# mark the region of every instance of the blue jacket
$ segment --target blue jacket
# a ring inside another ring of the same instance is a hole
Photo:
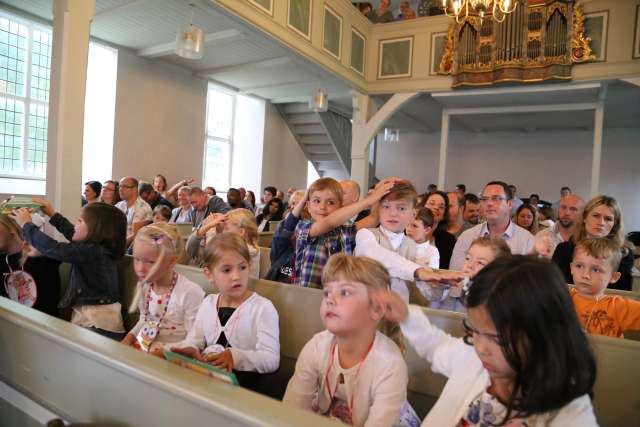
[[[23,231],[25,240],[45,256],[61,262],[66,262],[71,264],[69,284],[59,304],[59,308],[66,308],[78,305],[102,305],[120,302],[117,269],[117,261],[109,248],[95,243],[79,242],[71,242],[74,231],[74,227],[68,220],[58,213],[51,217],[50,222],[70,243],[59,242],[40,231],[33,223],[24,224]]]

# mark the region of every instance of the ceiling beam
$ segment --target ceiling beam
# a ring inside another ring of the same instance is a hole
[[[123,3],[110,7],[103,9],[96,13],[94,13],[93,18],[100,18],[119,10],[133,6],[139,4],[140,4],[145,2],[149,0],[128,0]]]
[[[210,68],[198,71],[197,75],[201,77],[207,77],[225,73],[235,73],[245,71],[253,71],[281,66],[289,64],[293,60],[289,57],[279,57],[271,59],[234,65]]]
[[[244,33],[236,29],[231,29],[218,32],[206,34],[204,37],[204,46],[210,46],[219,43],[242,39],[246,37]],[[165,56],[173,54],[176,46],[176,41],[161,44],[138,50],[137,55],[141,57],[152,58]]]

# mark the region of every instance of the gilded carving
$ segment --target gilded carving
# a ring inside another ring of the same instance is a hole
[[[454,39],[456,31],[456,24],[452,24],[449,28],[444,48],[444,52],[441,60],[439,65],[438,72],[441,74],[452,74],[454,51]]]
[[[574,6],[571,46],[571,58],[573,62],[578,63],[597,59],[593,54],[590,46],[591,38],[584,35],[584,16],[581,5]]]

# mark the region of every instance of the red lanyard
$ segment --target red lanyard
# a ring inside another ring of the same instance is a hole
[[[330,402],[332,402],[335,394],[332,390],[329,379],[329,375],[332,369],[335,358],[335,352],[337,345],[334,339],[331,350],[331,360],[329,364],[328,368],[325,374],[325,385],[328,393]],[[375,335],[366,352],[360,361],[353,382],[355,384],[361,369],[364,362],[371,350],[375,341]],[[350,398],[348,403],[349,407],[349,414],[352,419],[353,417],[353,403],[355,392],[355,387],[353,387]],[[339,382],[338,381],[335,388],[336,392],[339,386]]]
[[[168,310],[168,308],[172,294],[174,288],[176,284],[178,275],[174,271],[171,284],[163,311],[158,321],[158,333],[159,335],[159,330],[161,323],[165,316]],[[151,283],[147,292],[145,304],[144,317],[145,320],[149,320],[148,318],[150,315],[149,306],[151,298]]]

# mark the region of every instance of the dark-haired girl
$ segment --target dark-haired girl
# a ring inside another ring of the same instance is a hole
[[[440,397],[421,425],[444,427],[502,425],[515,427],[568,426],[582,427],[597,426],[590,398],[596,375],[595,359],[573,309],[563,277],[556,267],[545,261],[523,256],[511,256],[496,259],[476,275],[467,297],[468,317],[464,320],[465,338],[461,339],[452,337],[433,325],[418,306],[408,306],[394,293],[385,293],[377,296],[378,303],[384,305],[387,319],[399,322],[404,335],[420,356],[430,361],[433,371],[449,378]]]
[[[31,222],[31,212],[26,209],[17,209],[10,215],[22,229],[25,241],[47,257],[71,264],[69,284],[59,304],[59,308],[72,308],[71,322],[111,338],[121,340],[125,331],[123,325],[118,285],[117,262],[124,254],[126,242],[126,215],[116,207],[103,203],[95,203],[87,205],[82,209],[80,216],[74,225],[53,209],[50,203],[42,199],[34,198],[34,202],[41,203],[43,212],[50,217],[50,222],[70,243],[59,242],[43,233]]]
[[[273,198],[263,209],[262,213],[257,216],[256,221],[258,228],[258,232],[262,232],[271,231],[270,228],[269,222],[274,221],[281,221],[283,218],[284,208],[284,204],[280,198]]]
[[[432,213],[434,218],[433,229],[433,237],[434,243],[440,255],[440,268],[445,270],[449,268],[451,258],[456,241],[456,237],[447,231],[447,225],[449,221],[448,215],[449,209],[449,201],[446,193],[439,191],[435,191],[426,196],[424,207],[428,208]]]

